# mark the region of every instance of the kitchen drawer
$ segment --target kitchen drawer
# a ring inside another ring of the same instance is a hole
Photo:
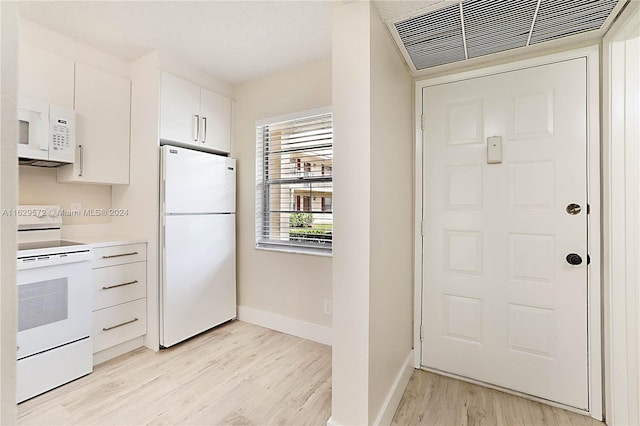
[[[146,298],[145,298],[103,309],[93,312],[93,352],[95,353],[142,335],[146,334]]]
[[[146,261],[94,269],[92,272],[93,288],[93,310],[97,310],[101,309],[146,297]]]
[[[146,260],[146,243],[139,243],[137,244],[132,244],[112,246],[94,248],[92,251],[93,253],[93,268],[98,268],[128,263],[138,262]]]

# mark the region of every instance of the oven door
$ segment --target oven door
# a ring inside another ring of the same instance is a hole
[[[17,342],[19,359],[90,336],[91,330],[91,284],[90,251],[76,253],[49,255],[18,259],[17,283],[18,287],[18,325]]]
[[[23,158],[47,160],[49,155],[49,105],[45,102],[22,97],[18,100],[18,138],[17,153],[19,158]]]

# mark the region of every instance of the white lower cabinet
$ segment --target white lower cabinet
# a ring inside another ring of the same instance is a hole
[[[96,353],[115,348],[145,334],[147,329],[146,274],[146,243],[141,243],[132,244],[104,245],[93,249],[94,256],[92,273],[93,289],[93,309],[92,318],[94,363]],[[122,353],[114,349],[113,356],[99,356],[100,362]]]
[[[134,244],[126,244],[100,247],[92,249],[93,257],[93,269],[98,268],[126,264],[143,261],[146,261],[146,243],[136,243]]]
[[[99,310],[120,304],[129,301],[140,299],[146,297],[146,261],[93,269],[93,311]]]
[[[93,335],[94,353],[98,352],[145,334],[146,332],[146,298],[121,304],[93,312]]]

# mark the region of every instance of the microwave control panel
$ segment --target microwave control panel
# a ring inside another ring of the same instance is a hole
[[[70,147],[71,139],[70,134],[69,121],[63,118],[55,118],[52,128],[52,134],[53,150],[63,150]]]
[[[75,124],[76,118],[74,110],[62,107],[51,105],[49,121],[50,128],[49,155],[49,160],[65,161],[63,162],[73,163],[75,159],[75,151],[76,147],[75,134]]]

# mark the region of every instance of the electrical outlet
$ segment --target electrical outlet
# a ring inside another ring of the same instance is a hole
[[[332,315],[332,301],[328,299],[324,299],[324,314],[327,315]]]

